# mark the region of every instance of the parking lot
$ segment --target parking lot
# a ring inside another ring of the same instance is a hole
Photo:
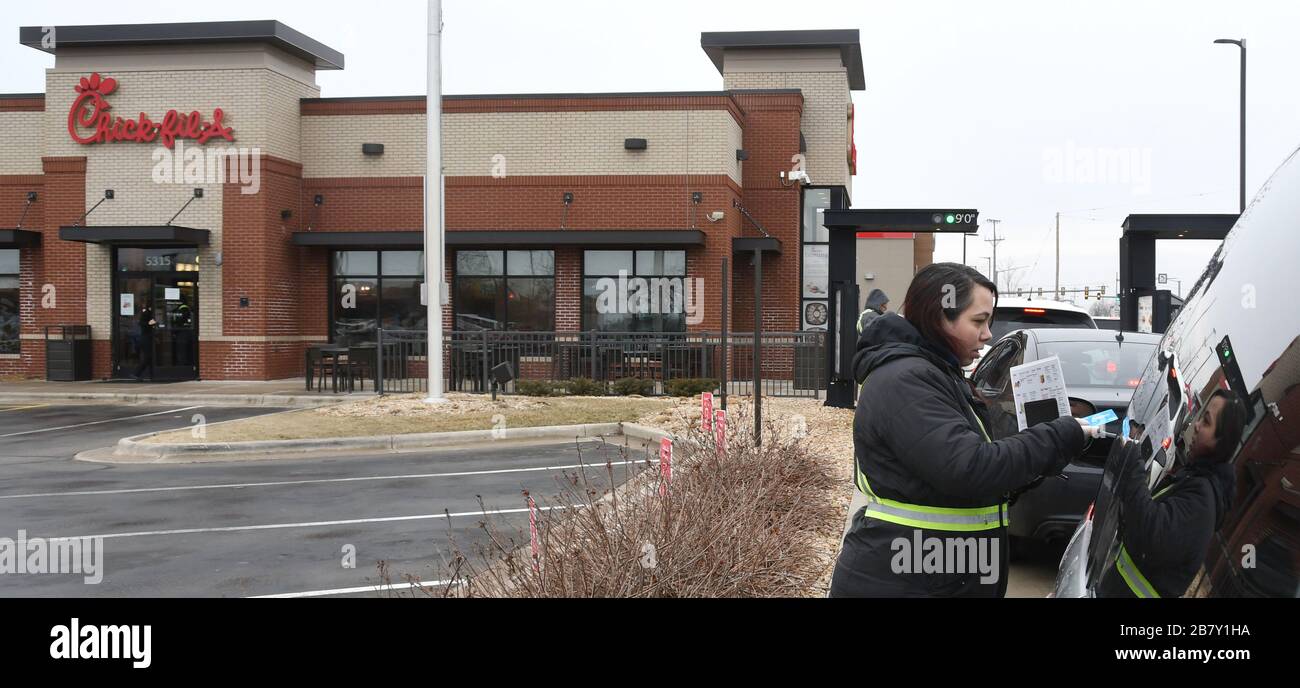
[[[270,409],[88,405],[69,406],[13,405],[0,407],[0,521],[4,537],[16,537],[21,529],[30,538],[103,537],[103,581],[90,586],[75,574],[9,575],[0,578],[0,596],[221,596],[374,594],[377,560],[388,561],[395,581],[410,573],[428,581],[436,573],[430,566],[449,556],[451,539],[472,552],[483,516],[477,497],[495,521],[512,528],[528,524],[521,489],[543,496],[558,492],[554,479],[577,469],[579,461],[602,464],[601,470],[588,470],[594,482],[601,484],[605,459],[618,460],[616,448],[593,442],[525,446],[504,443],[485,449],[458,449],[372,456],[333,456],[301,460],[182,465],[113,465],[72,460],[79,451],[108,446],[124,435],[188,426],[197,412],[211,422],[274,412]],[[355,569],[343,565],[348,551],[355,552]],[[619,464],[614,475],[621,481],[627,469]]]

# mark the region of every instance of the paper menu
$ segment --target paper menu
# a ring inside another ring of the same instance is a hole
[[[1071,415],[1063,372],[1058,356],[1052,356],[1010,368],[1010,373],[1019,430],[1023,431],[1032,425],[1059,417]]]

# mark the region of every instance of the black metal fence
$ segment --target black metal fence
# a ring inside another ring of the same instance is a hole
[[[729,333],[725,339],[718,333],[507,332],[497,331],[451,331],[443,333],[444,378],[447,391],[490,392],[489,370],[502,363],[509,363],[517,380],[568,380],[585,377],[608,388],[618,379],[631,378],[652,381],[655,394],[666,394],[673,379],[712,379],[721,387],[725,376],[728,394],[752,395],[754,388],[753,333]],[[761,333],[761,380],[764,395],[816,397],[826,389],[825,333],[821,332]],[[426,392],[426,331],[379,330],[378,388],[379,393]],[[511,382],[502,392],[514,393],[517,386]]]

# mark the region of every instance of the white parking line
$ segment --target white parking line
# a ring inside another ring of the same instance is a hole
[[[264,595],[250,596],[249,599],[282,599],[316,597],[374,592],[388,592],[418,588],[444,587],[453,581],[433,581],[435,582],[407,583],[356,587]]]
[[[0,435],[0,438],[6,438],[55,431],[71,429],[106,423],[117,422],[162,415],[177,413],[202,408],[204,406],[192,406],[183,408],[169,410],[120,418],[115,418],[57,427],[40,429]]]
[[[0,495],[0,500],[78,496],[93,496],[195,490],[228,489],[239,489],[253,487],[281,486],[387,480],[424,479],[563,470],[582,468],[604,468],[605,462],[588,463],[555,466],[438,473],[408,474],[324,479],[310,479],[294,481],[280,481],[245,483],[215,484],[110,490],[34,493],[11,495]],[[641,465],[645,460],[611,462],[614,467],[628,464]],[[652,464],[657,464],[658,458],[650,459]]]
[[[328,521],[257,525],[133,532],[45,538],[46,542],[61,542],[94,538],[101,539],[207,533],[253,531],[279,529],[318,527],[372,523],[378,523],[423,520],[506,514],[527,512],[528,508],[518,508],[487,511],[429,514]],[[560,508],[583,508],[580,504],[567,507],[556,506],[538,507],[539,512]]]

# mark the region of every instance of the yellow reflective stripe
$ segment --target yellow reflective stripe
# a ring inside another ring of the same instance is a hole
[[[982,434],[986,442],[992,442],[992,441],[981,421],[977,413],[972,409],[972,415],[974,416]]]
[[[864,513],[864,517],[871,518],[920,529],[961,532],[974,532],[998,529],[1007,524],[999,522],[983,524],[937,524],[933,522],[873,511],[869,504],[867,509]]]
[[[903,509],[907,509],[929,514],[961,516],[997,516],[1004,505],[997,505],[985,507],[965,508],[934,507],[910,504],[876,497],[875,501],[887,506]]]
[[[1116,566],[1123,579],[1134,594],[1139,598],[1145,599],[1154,598],[1160,598],[1153,585],[1145,578],[1131,558],[1124,545],[1122,543],[1116,562]]]

